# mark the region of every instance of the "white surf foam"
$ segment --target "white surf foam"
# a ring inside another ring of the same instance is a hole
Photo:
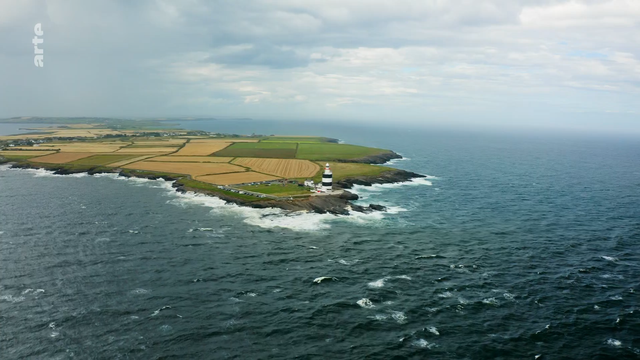
[[[482,303],[490,305],[499,305],[499,301],[494,297],[490,298],[486,298],[482,300]]]
[[[435,326],[430,326],[426,328],[428,331],[436,335],[440,335],[439,331],[438,330]]]
[[[151,316],[155,316],[159,314],[162,311],[167,309],[171,309],[171,306],[163,306],[163,307],[159,309],[154,311],[151,315]]]
[[[372,316],[367,317],[378,321],[382,321],[388,319],[389,316],[385,314],[377,314],[373,316]]]
[[[64,175],[55,174],[54,171],[47,170],[43,169],[8,169],[18,171],[29,173],[35,177],[62,177],[79,178],[88,176],[88,174],[86,173],[78,173],[74,174]]]
[[[402,156],[402,158],[400,158],[392,159],[388,161],[383,164],[381,164],[382,166],[391,165],[395,164],[399,162],[411,160],[410,158],[406,157],[401,154],[398,154]]]
[[[362,298],[356,302],[360,307],[371,309],[369,308],[374,308],[375,306],[371,301],[370,299],[366,298]]]
[[[616,274],[604,274],[599,276],[602,278],[609,279],[617,279],[621,280],[624,279],[624,276]]]
[[[369,192],[381,192],[385,190],[399,188],[405,186],[433,186],[432,182],[428,179],[436,179],[436,177],[430,177],[428,176],[424,178],[414,178],[410,180],[404,182],[400,182],[383,184],[374,184],[370,186],[359,185],[355,185],[349,191],[353,192],[357,194]]]
[[[401,324],[406,323],[407,319],[406,314],[405,316],[404,312],[398,311],[391,311],[391,315],[394,320],[396,320],[397,323]]]
[[[601,258],[605,260],[614,262],[618,261],[618,258],[609,256],[601,256]]]
[[[430,343],[424,339],[419,339],[414,341],[411,344],[416,347],[423,348],[431,349],[437,345],[434,343]]]
[[[618,347],[622,346],[622,342],[618,340],[611,338],[609,339],[608,339],[606,343],[611,346]]]
[[[323,282],[324,281],[337,281],[338,279],[334,277],[330,277],[322,276],[324,277],[319,277],[314,279],[313,282],[319,284]]]
[[[186,231],[189,233],[196,231],[197,232],[214,231],[214,229],[212,228],[193,228]]]
[[[372,282],[368,282],[368,286],[374,288],[380,288],[384,287],[386,282],[391,279],[398,279],[411,280],[411,277],[410,277],[406,275],[401,275],[397,276],[385,277]]]
[[[380,288],[384,287],[386,279],[387,278],[383,278],[372,282],[369,282],[368,285],[370,287],[376,288]]]
[[[114,173],[101,173],[93,176],[123,181],[135,186],[144,186],[166,190],[165,196],[174,197],[167,202],[180,207],[197,206],[210,207],[213,214],[230,215],[242,218],[244,223],[266,229],[276,229],[280,228],[303,232],[312,232],[325,230],[331,227],[330,223],[336,221],[350,222],[358,225],[371,226],[383,226],[380,220],[384,218],[384,212],[359,213],[353,212],[347,216],[301,212],[289,212],[279,209],[256,209],[227,203],[218,198],[190,192],[184,193],[178,193],[172,188],[173,182],[160,179],[155,180],[131,177],[124,177]],[[75,177],[86,177],[87,173],[68,175],[57,175],[50,171],[42,169],[17,169],[15,170],[30,172],[39,177],[56,177],[60,176]],[[405,210],[399,207],[391,207],[388,212],[392,214]]]
[[[338,263],[345,265],[352,265],[360,261],[357,259],[352,261],[348,261],[343,259],[339,259],[341,260],[338,260]]]
[[[95,177],[106,177],[110,178],[115,179],[119,177],[122,177],[117,173],[99,173],[92,175]]]
[[[21,296],[13,297],[15,296],[9,295],[2,295],[1,297],[0,295],[0,300],[9,301],[7,302],[16,303],[21,302],[25,300],[25,297]]]
[[[319,214],[304,212],[298,212],[290,213],[280,209],[257,209],[240,206],[233,204],[228,204],[221,199],[200,194],[194,193],[179,193],[171,191],[175,198],[166,202],[180,207],[197,206],[201,206],[210,208],[212,214],[229,215],[241,217],[246,224],[252,225],[267,229],[286,228],[295,231],[301,231],[306,232],[322,230],[330,228],[328,222],[336,219],[336,216],[328,214]]]

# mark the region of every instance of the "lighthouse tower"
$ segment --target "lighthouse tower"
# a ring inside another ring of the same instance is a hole
[[[327,162],[324,172],[322,176],[322,191],[326,192],[330,192],[332,189],[332,172],[330,168],[328,163]]]

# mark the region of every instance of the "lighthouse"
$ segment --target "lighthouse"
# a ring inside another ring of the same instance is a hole
[[[323,174],[322,177],[322,184],[321,188],[323,192],[328,192],[332,191],[332,172],[328,163],[327,163]]]

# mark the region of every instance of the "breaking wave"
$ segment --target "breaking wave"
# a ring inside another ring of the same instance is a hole
[[[410,277],[406,275],[399,275],[401,276],[397,276],[385,277],[372,282],[368,282],[368,286],[374,288],[380,288],[384,287],[387,281],[393,279],[398,279],[411,280],[411,277]]]
[[[400,182],[383,184],[372,184],[371,186],[359,185],[354,185],[350,191],[356,193],[360,195],[361,192],[381,192],[385,190],[398,188],[408,186],[431,186],[434,184],[430,180],[438,178],[434,176],[427,175],[423,178],[414,178],[410,180],[404,182]]]
[[[13,168],[8,165],[0,165],[0,170],[5,171],[9,170],[10,171],[19,171],[29,173],[36,177],[63,177],[78,178],[90,176],[86,173],[79,173],[64,175],[55,174],[55,172],[50,170],[42,169],[36,169],[28,168],[24,169],[20,168]]]

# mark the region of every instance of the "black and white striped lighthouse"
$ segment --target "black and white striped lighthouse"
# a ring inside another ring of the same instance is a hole
[[[332,172],[330,168],[328,163],[327,162],[324,172],[322,176],[322,191],[329,192],[332,190]]]

